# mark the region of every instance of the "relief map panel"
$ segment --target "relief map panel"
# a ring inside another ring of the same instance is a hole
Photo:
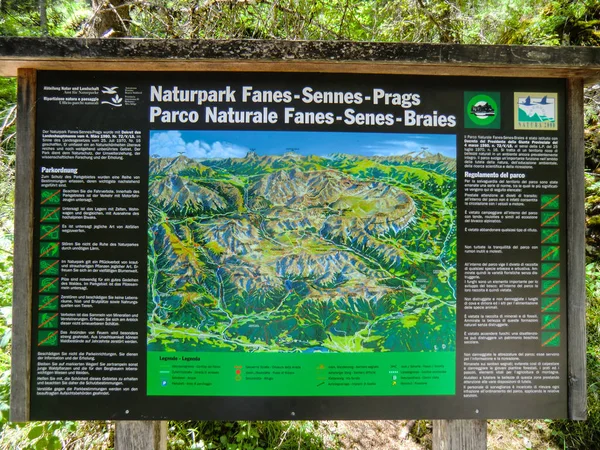
[[[32,298],[31,415],[33,420],[84,419],[138,420],[443,419],[565,417],[567,413],[567,242],[565,154],[565,81],[558,79],[409,76],[356,74],[227,72],[78,72],[40,71],[37,76]]]
[[[327,353],[345,354],[392,352],[455,352],[456,335],[456,168],[454,135],[291,132],[230,132],[152,131],[150,139],[148,283],[149,350],[167,352],[269,352],[295,354],[289,361],[298,361],[302,354]],[[345,395],[361,394],[351,382]],[[299,382],[297,395],[307,395],[306,386]],[[318,361],[314,356],[300,361]]]

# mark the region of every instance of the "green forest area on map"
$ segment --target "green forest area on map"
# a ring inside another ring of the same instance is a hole
[[[427,152],[397,156],[363,156],[338,153],[325,157],[288,152],[277,155],[260,155],[251,150],[244,158],[193,159],[183,155],[176,157],[151,157],[149,170],[148,283],[148,351],[392,352],[455,351],[456,292],[456,159]]]

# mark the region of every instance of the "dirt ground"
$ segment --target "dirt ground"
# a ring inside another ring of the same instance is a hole
[[[332,449],[357,450],[421,450],[431,448],[431,422],[419,421],[413,424],[408,421],[328,421],[320,423],[329,431],[325,444]]]
[[[423,420],[415,421],[325,421],[320,423],[324,441],[328,449],[335,450],[428,450],[432,448],[432,422]],[[551,434],[546,422],[542,420],[494,420],[488,422],[488,431],[487,446],[488,450],[558,450],[562,448],[552,441]]]

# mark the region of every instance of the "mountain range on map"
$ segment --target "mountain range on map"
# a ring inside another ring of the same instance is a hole
[[[455,349],[456,261],[456,159],[426,152],[391,157],[366,157],[339,153],[324,157],[289,153],[262,156],[250,151],[244,158],[204,159],[152,157],[149,170],[148,345],[149,350],[319,352],[413,351],[442,351]]]

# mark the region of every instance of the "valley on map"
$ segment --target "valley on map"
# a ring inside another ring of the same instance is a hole
[[[283,146],[280,152],[261,153],[260,147],[230,157],[191,157],[182,151],[175,155],[151,153],[149,173],[148,224],[148,351],[333,352],[412,352],[455,351],[456,335],[456,158],[424,150],[398,155],[364,155],[333,147],[330,153],[310,153],[311,140],[306,140],[303,154]]]

